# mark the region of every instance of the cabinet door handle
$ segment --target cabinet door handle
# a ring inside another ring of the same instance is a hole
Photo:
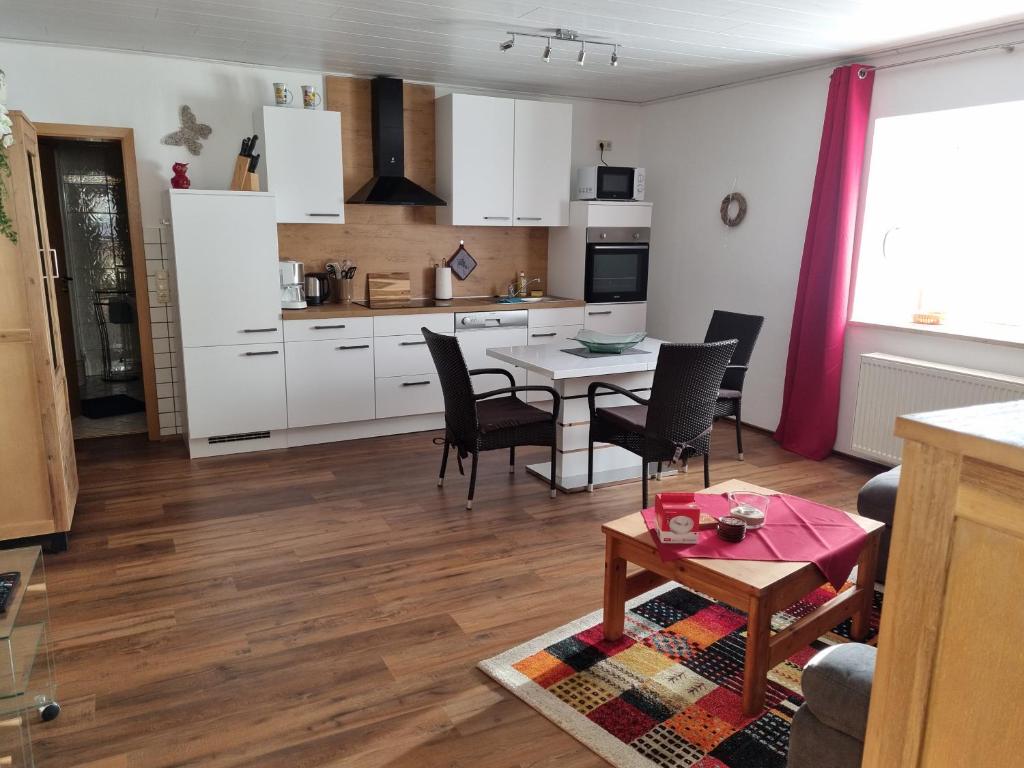
[[[549,337],[555,337],[557,334],[557,332],[551,332],[549,333],[536,333],[530,335],[534,338]]]
[[[401,384],[402,387],[406,387],[427,385],[431,383],[428,379],[427,381],[405,382]]]
[[[425,345],[427,341],[404,341],[400,342],[400,346],[412,346]]]
[[[345,329],[347,325],[343,324],[336,325],[314,325],[313,328],[315,330],[338,329]]]
[[[56,279],[60,278],[59,264],[58,262],[56,249],[50,247],[49,251],[51,256],[54,273],[53,277]]]
[[[251,351],[242,353],[245,356],[260,356],[275,355],[279,354],[279,350],[274,350],[270,351]]]
[[[517,220],[522,221],[541,221],[543,217],[516,217]]]
[[[485,220],[501,220],[506,221],[511,219],[507,216],[483,216],[482,218]]]
[[[321,213],[311,212],[306,214],[309,216],[316,217],[339,217],[342,215],[339,213]]]
[[[368,344],[363,344],[361,345],[351,345],[339,346],[335,348],[338,350],[347,350],[366,349],[370,348]]]
[[[280,329],[276,328],[259,328],[257,329],[242,329],[241,333],[265,333],[276,332]]]
[[[590,316],[609,315],[614,314],[610,309],[605,311],[589,311],[588,314]]]

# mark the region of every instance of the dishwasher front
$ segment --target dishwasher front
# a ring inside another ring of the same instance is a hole
[[[455,313],[455,333],[469,369],[490,368],[502,368],[511,372],[517,385],[526,385],[526,373],[523,369],[487,356],[487,348],[518,346],[525,346],[528,342],[528,310],[508,310],[504,311]],[[495,373],[471,377],[474,391],[478,393],[509,387],[508,378]]]

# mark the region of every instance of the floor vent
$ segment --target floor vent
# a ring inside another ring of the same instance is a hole
[[[208,438],[208,444],[212,445],[216,444],[234,442],[253,440],[269,439],[272,434],[268,431],[259,431],[257,432],[240,433],[227,435],[215,436]]]

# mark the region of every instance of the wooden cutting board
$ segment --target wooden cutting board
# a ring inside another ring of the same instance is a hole
[[[411,291],[410,273],[406,272],[395,272],[391,273],[368,273],[368,299],[371,307],[406,304],[410,299]]]

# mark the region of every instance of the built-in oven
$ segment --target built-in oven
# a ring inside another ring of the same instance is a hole
[[[587,238],[585,268],[584,301],[591,303],[646,301],[647,295],[650,242],[650,228],[587,228]]]

